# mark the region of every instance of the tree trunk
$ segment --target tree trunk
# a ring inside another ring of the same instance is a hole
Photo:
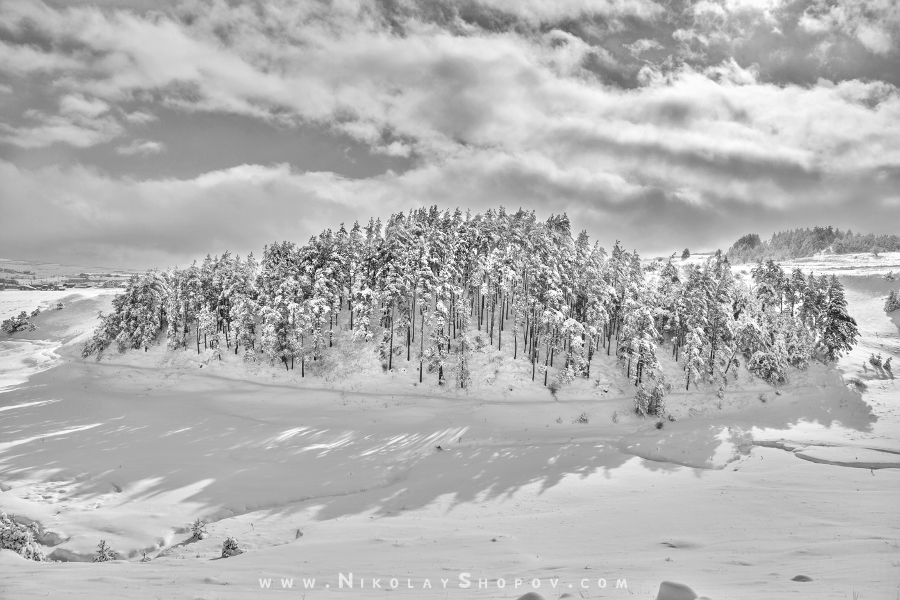
[[[394,329],[393,325],[394,311],[394,302],[392,299],[391,303],[390,324],[389,356],[388,371],[392,369],[393,343]]]
[[[419,383],[422,383],[423,379],[424,339],[424,313],[420,320],[420,363],[419,374],[420,376]]]
[[[501,307],[500,316],[501,320],[498,329],[498,350],[502,350],[502,340],[503,322],[503,318],[505,307],[505,300],[502,300],[502,294],[501,296]]]

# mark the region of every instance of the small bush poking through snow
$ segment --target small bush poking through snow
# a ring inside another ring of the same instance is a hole
[[[583,412],[574,422],[574,423],[581,424],[587,424],[589,421],[587,414]]]
[[[64,303],[62,302],[58,302],[55,309],[60,310],[64,309]]]
[[[613,423],[617,424],[619,421],[617,411],[614,411],[612,418]]]
[[[0,510],[0,549],[6,549],[11,550],[29,560],[40,561],[47,561],[42,548],[36,540],[37,534],[37,527],[33,524],[25,526],[9,518],[6,513]]]
[[[203,540],[208,534],[204,523],[198,518],[191,526],[191,530],[194,538],[198,540]]]
[[[557,400],[557,393],[562,385],[557,381],[553,381],[549,383],[548,388],[552,396]]]
[[[664,421],[661,419],[657,421],[655,425],[656,429],[662,429],[664,426]]]
[[[106,562],[110,561],[115,560],[115,555],[111,548],[106,544],[105,540],[101,540],[98,546],[98,555],[93,558],[92,562]]]
[[[223,543],[221,556],[224,558],[230,557],[242,553],[242,550],[239,548],[237,540],[232,537],[228,537]]]
[[[858,378],[850,378],[849,383],[853,384],[857,391],[862,392],[867,390],[867,385],[863,381]]]
[[[876,369],[882,367],[882,358],[880,353],[876,355],[872,353],[869,359],[869,363],[873,365]]]

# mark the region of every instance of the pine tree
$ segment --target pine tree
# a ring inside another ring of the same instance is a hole
[[[690,384],[693,380],[696,384],[701,379],[706,371],[706,363],[704,356],[703,334],[702,329],[698,328],[688,334],[685,341],[682,362],[685,373],[686,390],[690,390]]]
[[[846,351],[850,351],[858,336],[857,322],[847,313],[847,306],[842,285],[833,274],[828,285],[827,295],[828,301],[825,315],[822,339],[822,345],[824,349],[826,359],[830,361],[836,360]]]
[[[885,303],[884,309],[886,313],[890,313],[900,309],[900,300],[896,291],[892,290],[891,289]]]
[[[787,288],[790,307],[790,313],[793,317],[795,313],[795,307],[802,302],[806,295],[807,281],[800,268],[795,268],[792,272],[789,284]]]
[[[97,556],[92,559],[92,562],[106,562],[110,561],[115,560],[115,554],[107,544],[105,540],[101,540],[98,546],[98,552]]]

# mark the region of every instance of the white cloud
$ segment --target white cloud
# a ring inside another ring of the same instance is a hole
[[[131,143],[117,147],[116,152],[123,155],[143,155],[156,154],[165,150],[165,145],[159,142],[147,140],[134,139]]]
[[[19,75],[23,75],[41,72],[50,72],[78,69],[82,66],[79,61],[56,52],[45,52],[30,45],[16,45],[0,40],[0,72],[4,72]]]
[[[403,157],[408,157],[411,155],[412,149],[409,145],[398,141],[394,141],[387,145],[381,146],[375,146],[372,148],[372,152],[378,154],[383,154],[388,156]]]
[[[555,0],[551,1],[539,0],[477,0],[477,4],[514,15],[533,23],[554,22],[569,18],[599,16],[616,18],[629,17],[637,17],[645,19],[652,19],[660,16],[663,10],[662,6],[650,0]]]
[[[657,40],[642,38],[624,47],[634,56],[638,57],[643,53],[649,50],[660,49],[664,48]]]
[[[133,112],[124,114],[125,120],[129,123],[139,125],[143,125],[159,120],[156,116],[143,111],[135,111]]]
[[[874,54],[885,55],[898,53],[900,40],[900,5],[894,0],[842,0],[838,2],[827,2],[823,0],[813,0],[803,13],[799,21],[800,27],[813,34],[839,33],[858,40],[864,47]]]
[[[53,115],[33,109],[25,112],[25,116],[28,120],[38,123],[32,126],[11,126],[0,122],[0,141],[26,148],[45,147],[57,142],[65,143],[78,147],[86,147],[109,141],[122,134],[123,129],[115,117],[110,114],[110,105],[101,100],[86,98],[79,94],[70,94],[62,97],[59,102],[59,114]]]

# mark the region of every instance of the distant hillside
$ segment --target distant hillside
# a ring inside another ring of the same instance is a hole
[[[752,262],[769,259],[778,260],[786,260],[810,256],[825,251],[841,254],[868,252],[877,252],[900,251],[900,235],[855,234],[849,230],[845,232],[831,227],[816,227],[811,229],[807,228],[775,233],[770,240],[762,241],[758,234],[747,234],[738,239],[726,253],[731,263]]]

